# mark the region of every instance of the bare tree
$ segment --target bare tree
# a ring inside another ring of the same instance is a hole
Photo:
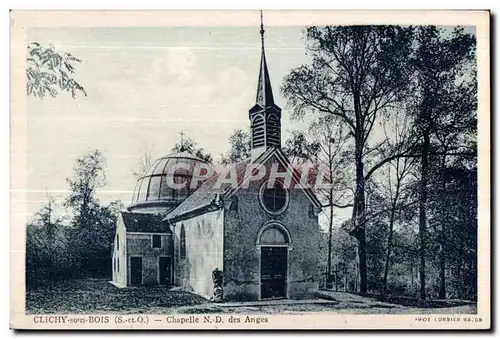
[[[404,204],[400,204],[404,201],[405,191],[407,188],[409,176],[417,163],[417,158],[413,157],[398,157],[386,163],[384,176],[386,183],[380,182],[385,190],[389,205],[389,223],[383,280],[383,292],[387,293],[387,284],[389,271],[391,263],[391,257],[393,244],[394,228],[398,213]],[[405,113],[398,111],[391,115],[383,126],[386,139],[390,144],[390,149],[397,153],[402,153],[407,145],[413,143],[412,138],[416,137],[411,130],[410,116]]]
[[[349,137],[346,130],[339,121],[330,115],[326,114],[318,117],[311,123],[307,134],[299,131],[292,131],[291,137],[286,141],[284,150],[293,164],[301,164],[308,163],[314,165],[314,171],[323,170],[327,172],[320,174],[326,177],[329,183],[329,188],[315,187],[316,193],[318,197],[323,203],[323,207],[328,209],[328,245],[327,268],[327,278],[331,276],[332,266],[332,239],[334,220],[334,209],[352,207],[353,190],[349,180],[350,174],[349,149]],[[319,173],[314,173],[315,177]]]
[[[349,130],[349,134],[354,140],[353,160],[356,170],[356,184],[353,217],[356,222],[352,233],[358,241],[358,253],[360,280],[360,293],[367,293],[367,272],[365,214],[365,180],[366,182],[365,158],[372,150],[380,147],[382,143],[370,144],[370,135],[378,117],[392,108],[403,96],[407,87],[406,70],[405,65],[410,52],[411,42],[411,29],[400,27],[371,26],[331,27],[309,27],[306,36],[308,43],[307,49],[312,53],[312,63],[295,69],[283,80],[282,92],[293,110],[295,118],[300,118],[307,114],[329,114],[340,120]]]
[[[132,172],[133,176],[137,179],[143,177],[146,172],[151,166],[155,158],[152,154],[152,149],[148,146],[146,146],[143,151],[141,158],[138,161],[136,165],[132,170]]]
[[[318,147],[315,155],[312,159],[321,167],[327,169],[327,175],[330,183],[329,188],[316,190],[320,200],[327,201],[323,207],[328,208],[329,213],[328,242],[327,275],[331,277],[332,263],[332,240],[334,220],[334,208],[341,208],[352,207],[352,195],[353,191],[349,179],[350,173],[348,153],[349,137],[341,123],[330,115],[326,115],[321,117],[310,125],[310,134]]]

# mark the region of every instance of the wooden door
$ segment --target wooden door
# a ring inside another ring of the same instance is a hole
[[[169,257],[159,257],[159,284],[164,285],[171,285],[171,258]]]
[[[280,298],[286,298],[287,294],[286,292],[287,284],[287,263],[288,247],[271,247],[263,246],[261,249],[261,299]]]
[[[142,285],[142,276],[143,266],[142,257],[131,257],[130,260],[130,281],[131,285]]]

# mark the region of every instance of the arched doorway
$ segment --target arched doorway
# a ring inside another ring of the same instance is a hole
[[[276,223],[272,223],[263,227],[259,232],[258,237],[257,246],[260,251],[260,299],[275,299],[288,297],[288,253],[291,248],[290,244],[290,235],[283,225]]]

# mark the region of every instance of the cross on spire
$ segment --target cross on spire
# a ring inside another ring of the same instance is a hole
[[[261,61],[259,74],[257,94],[256,100],[256,104],[261,106],[263,108],[274,105],[274,101],[268,69],[266,60],[264,44],[264,35],[263,14],[261,10],[261,24],[260,28],[261,42]]]
[[[261,23],[260,27],[260,31],[262,43],[262,48],[264,45],[264,34],[265,32],[263,22],[263,14],[261,9],[260,13]]]

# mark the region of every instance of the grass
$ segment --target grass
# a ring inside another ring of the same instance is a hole
[[[201,297],[187,292],[176,290],[170,290],[164,286],[151,286],[120,289],[110,284],[107,280],[99,279],[84,279],[58,282],[28,290],[26,294],[26,314],[91,314],[111,313],[130,314],[152,313],[159,314],[170,313],[172,308],[181,306],[202,304],[209,302]]]

